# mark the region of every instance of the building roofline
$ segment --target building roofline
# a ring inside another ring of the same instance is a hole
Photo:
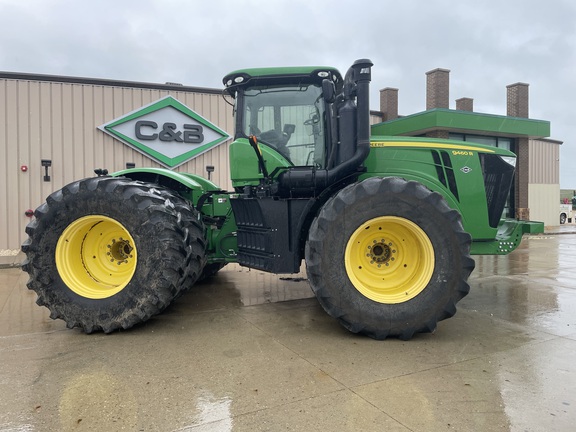
[[[553,144],[562,145],[564,142],[560,140],[549,138],[535,138],[536,140],[545,142]]]
[[[444,130],[452,132],[484,134],[489,134],[497,136],[525,136],[531,138],[541,138],[548,137],[550,133],[550,121],[482,113],[439,108],[429,110],[416,113],[407,116],[377,124],[372,126],[373,133],[381,135],[407,135],[412,136],[426,133],[431,131]]]
[[[212,94],[222,94],[223,89],[200,87],[186,86],[174,83],[168,83],[164,84],[106,79],[81,77],[65,76],[42,74],[12,72],[0,71],[0,79],[21,80],[49,82],[65,83],[70,84],[79,84],[103,86],[114,87],[137,88],[179,91]]]

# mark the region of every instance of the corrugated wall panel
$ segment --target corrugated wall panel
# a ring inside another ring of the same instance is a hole
[[[370,124],[372,125],[377,124],[382,122],[382,118],[380,115],[376,115],[371,113],[370,116]]]
[[[550,140],[529,140],[529,157],[528,202],[530,210],[530,219],[541,221],[548,225],[559,225],[559,219],[560,188],[559,179],[559,142],[555,142]]]
[[[4,240],[5,245],[7,240],[10,223],[8,216],[8,208],[11,203],[9,199],[9,192],[10,188],[7,175],[8,163],[10,156],[7,136],[8,132],[7,121],[7,107],[9,103],[8,98],[8,86],[6,81],[0,81],[0,122],[1,126],[0,133],[0,162],[0,172],[2,176],[0,179],[0,239]],[[0,243],[0,250],[2,247],[2,243]]]
[[[21,79],[0,79],[0,120],[4,126],[0,134],[0,222],[0,249],[18,249],[25,236],[24,229],[29,220],[24,214],[25,210],[39,206],[50,193],[77,179],[93,176],[93,168],[106,168],[112,172],[125,168],[127,162],[135,163],[139,167],[157,167],[161,165],[101,131],[96,128],[105,123],[151,103],[169,94],[232,136],[233,130],[232,108],[218,94],[85,84],[36,81]],[[206,164],[216,167],[211,179],[224,189],[230,189],[227,142],[178,167],[175,171],[190,172],[206,177]],[[47,182],[43,181],[44,169],[41,165],[41,159],[51,159],[52,165],[49,169],[51,180]],[[20,169],[21,165],[27,165],[30,169],[24,173]]]
[[[0,145],[0,173],[5,173],[6,173],[9,159],[7,140],[7,106],[8,102],[7,97],[7,81],[0,81]],[[0,239],[4,239],[4,244],[6,244],[7,240],[9,226],[8,215],[8,207],[10,203],[8,197],[8,192],[9,188],[8,183],[8,178],[3,174],[3,178],[0,176]],[[2,243],[0,243],[0,250],[2,247]]]
[[[16,108],[18,101],[18,86],[14,86],[8,85],[6,91],[6,107],[4,127],[6,143],[4,144],[7,148],[6,152],[7,156],[2,175],[6,177],[1,180],[7,185],[7,200],[5,210],[6,216],[1,218],[6,222],[5,233],[7,241],[11,244],[16,244],[19,239],[18,233],[14,229],[19,226],[20,213],[13,211],[18,207],[19,201],[19,186],[22,179],[26,174],[18,170],[21,162],[18,152],[18,134],[19,130],[18,123],[18,111]]]
[[[529,145],[529,184],[559,184],[559,144],[550,141],[540,140],[530,140]]]
[[[554,226],[559,225],[559,217],[560,189],[559,184],[530,184],[528,188],[528,195],[530,210],[530,219],[532,220],[544,222],[545,226]]]

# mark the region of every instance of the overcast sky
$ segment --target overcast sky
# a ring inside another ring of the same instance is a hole
[[[221,79],[229,71],[247,67],[301,65],[326,65],[338,67],[343,74],[356,58],[369,58],[374,62],[371,109],[378,109],[378,90],[385,87],[399,88],[399,114],[406,115],[425,110],[425,72],[438,67],[450,69],[450,108],[455,108],[455,100],[462,97],[474,98],[474,111],[506,115],[506,85],[522,81],[530,85],[530,118],[551,121],[551,138],[561,140],[561,188],[576,188],[576,2],[572,0],[397,0],[320,1],[316,0],[99,0],[0,0],[0,71],[34,73],[162,83],[169,81],[192,86],[222,88]]]

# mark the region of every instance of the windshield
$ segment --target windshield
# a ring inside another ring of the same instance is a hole
[[[244,121],[243,128],[245,136],[255,135],[259,141],[275,148],[296,166],[323,166],[325,145],[324,136],[324,106],[321,94],[321,88],[313,85],[296,85],[298,86],[270,87],[263,86],[247,89],[244,93],[243,117]]]

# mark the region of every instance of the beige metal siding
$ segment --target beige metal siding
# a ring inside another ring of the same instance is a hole
[[[376,114],[372,112],[370,114],[370,125],[372,125],[377,124],[382,122],[382,116]]]
[[[530,209],[530,219],[544,222],[546,226],[559,225],[559,210],[560,196],[559,173],[559,154],[560,142],[552,140],[543,139],[541,140],[530,140],[528,145],[529,153],[528,198],[528,205]]]
[[[560,193],[559,184],[530,184],[528,188],[528,197],[530,209],[530,219],[532,220],[544,222],[545,226],[552,226],[559,225]]]
[[[529,140],[529,184],[559,184],[559,143],[551,140]]]
[[[0,79],[0,121],[3,126],[0,136],[0,173],[1,177],[0,194],[0,249],[17,249],[26,236],[24,230],[29,220],[23,213],[28,209],[34,209],[41,204],[50,193],[75,180],[94,175],[93,168],[106,168],[111,172],[125,168],[126,162],[133,162],[138,167],[162,166],[96,128],[101,125],[166,96],[170,95],[232,136],[233,130],[232,108],[218,94],[73,83],[34,81],[23,79]],[[211,179],[223,189],[230,188],[228,161],[228,141],[175,169],[175,171],[188,172],[206,176],[205,165],[212,165],[216,168]],[[51,182],[43,182],[44,169],[41,165],[41,159],[51,159],[52,165],[49,169]],[[27,173],[20,170],[21,165],[29,166]]]

